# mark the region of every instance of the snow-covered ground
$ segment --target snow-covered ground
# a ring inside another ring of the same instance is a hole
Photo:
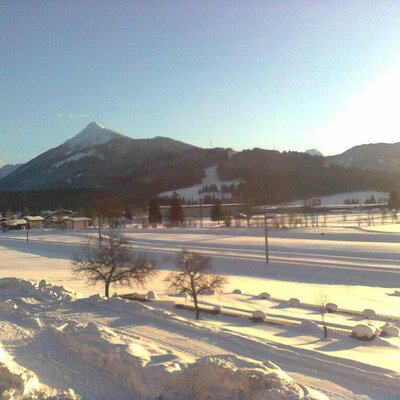
[[[271,375],[272,361],[284,369],[298,383],[288,382],[286,375],[278,370],[276,384],[282,389],[307,386],[315,388],[333,399],[400,399],[399,338],[386,338],[364,343],[331,331],[328,340],[321,339],[321,331],[291,326],[304,320],[320,323],[319,311],[313,306],[319,293],[326,293],[330,302],[336,303],[345,313],[328,314],[326,318],[330,328],[351,329],[357,324],[370,322],[381,328],[390,318],[398,326],[400,318],[400,296],[394,295],[400,284],[400,249],[398,233],[386,234],[354,228],[307,228],[288,230],[270,230],[270,264],[265,265],[263,229],[254,228],[161,229],[125,229],[120,232],[136,247],[151,254],[161,270],[158,276],[141,291],[155,290],[161,300],[144,304],[116,299],[106,301],[98,297],[87,298],[102,289],[85,286],[84,282],[72,276],[69,269],[70,259],[84,237],[88,235],[95,237],[96,232],[31,231],[30,242],[26,244],[24,234],[19,232],[0,235],[0,278],[10,276],[36,280],[45,279],[53,284],[65,286],[82,293],[81,297],[44,283],[34,288],[23,282],[0,289],[1,306],[0,339],[4,350],[20,367],[30,371],[49,391],[57,389],[57,396],[74,396],[68,389],[85,398],[140,398],[138,393],[156,398],[160,392],[169,393],[171,385],[176,388],[182,370],[189,378],[191,387],[206,386],[200,381],[193,382],[191,376],[202,376],[208,383],[211,375],[216,377],[207,389],[217,391],[216,381],[228,382],[227,391],[244,390],[230,382],[226,374],[248,388],[247,374],[256,367],[258,383]],[[189,304],[188,300],[171,296],[163,280],[173,264],[173,256],[184,246],[211,256],[215,270],[230,278],[223,295],[201,296],[202,305],[220,305],[227,310],[249,315],[255,310],[263,310],[270,317],[290,321],[290,325],[253,324],[247,318],[202,314],[201,322],[193,322],[193,312],[174,308],[174,301]],[[375,310],[378,316],[369,322],[359,314],[366,308]],[[178,389],[189,398],[196,398],[183,383]],[[298,297],[301,307],[289,307],[286,301]],[[271,300],[259,299],[260,292],[269,292]],[[248,398],[258,398],[251,390]],[[207,398],[205,393],[195,392],[202,398]],[[234,289],[240,289],[242,294],[233,294]],[[158,385],[149,385],[155,378]],[[121,293],[127,290],[112,288]]]
[[[237,184],[241,182],[237,180],[229,181],[222,181],[219,177],[217,170],[217,166],[212,166],[204,170],[206,176],[202,179],[202,183],[197,185],[189,186],[191,187],[181,188],[176,190],[168,191],[161,193],[160,196],[167,196],[169,197],[176,193],[187,200],[191,200],[198,201],[200,196],[199,191],[205,186],[216,185],[219,191],[222,185],[226,185]],[[224,195],[229,195],[229,193],[225,193]]]
[[[321,205],[339,205],[343,204],[345,200],[350,200],[354,199],[359,201],[360,204],[364,204],[366,200],[371,198],[371,196],[374,196],[377,202],[384,201],[385,203],[390,195],[386,192],[374,191],[363,191],[353,192],[339,193],[334,195],[326,196],[321,197]],[[300,205],[304,204],[304,200],[299,200],[292,203],[296,205]]]

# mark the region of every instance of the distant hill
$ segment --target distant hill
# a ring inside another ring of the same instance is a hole
[[[378,143],[374,144],[365,144],[354,147],[340,154],[334,156],[330,156],[325,158],[327,164],[333,164],[348,168],[355,168],[367,170],[387,171],[388,172],[400,173],[400,143],[386,144],[388,143]]]
[[[253,202],[282,203],[294,200],[327,195],[338,193],[366,190],[372,190],[389,191],[396,186],[399,179],[399,175],[385,171],[367,171],[355,168],[351,169],[334,165],[324,165],[324,158],[298,152],[282,152],[258,149],[239,152],[219,163],[218,171],[222,180],[240,180],[244,182],[243,191],[246,200]]]
[[[0,190],[28,190],[82,187],[101,187],[112,178],[128,174],[149,161],[176,155],[187,150],[195,147],[169,138],[157,137],[150,139],[133,139],[106,128],[93,121],[82,131],[74,137],[57,147],[49,150],[17,168],[0,180]]]

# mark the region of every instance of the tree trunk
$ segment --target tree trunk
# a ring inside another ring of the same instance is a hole
[[[198,320],[200,316],[200,311],[198,306],[197,295],[198,294],[194,293],[193,297],[195,309],[196,315],[196,320]]]
[[[106,280],[105,283],[105,297],[109,298],[109,293],[110,281]]]

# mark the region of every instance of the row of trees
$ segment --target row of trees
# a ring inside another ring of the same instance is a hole
[[[184,222],[184,216],[181,199],[177,196],[173,196],[171,199],[169,209],[168,221],[171,226],[181,226]],[[153,198],[150,202],[148,210],[148,220],[151,225],[156,226],[162,223],[162,215],[160,207],[156,198]]]
[[[76,275],[85,278],[88,284],[102,283],[104,287],[104,295],[108,298],[110,294],[110,288],[112,284],[129,287],[135,286],[142,286],[157,273],[154,263],[147,255],[133,251],[127,240],[114,234],[105,236],[100,243],[88,241],[83,243],[79,253],[75,254],[72,261],[72,272]],[[224,277],[216,274],[211,274],[212,269],[211,258],[191,251],[184,248],[175,258],[176,271],[171,272],[165,279],[173,293],[186,293],[193,299],[197,320],[200,316],[200,310],[198,302],[198,296],[207,291],[220,292],[227,281]]]
[[[184,222],[185,219],[181,199],[177,196],[173,196],[170,201],[167,220],[170,226],[181,226]],[[163,219],[160,207],[158,203],[157,198],[153,198],[150,202],[148,209],[148,220],[150,225],[156,226],[162,223]],[[215,198],[210,217],[212,221],[220,221],[224,220],[224,215],[222,205],[220,200],[216,199]]]

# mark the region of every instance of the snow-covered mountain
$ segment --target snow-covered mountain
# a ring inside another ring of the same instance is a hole
[[[4,166],[0,167],[0,180],[14,172],[18,167],[22,165],[23,164],[14,164],[16,165],[10,164],[5,164]]]
[[[7,190],[26,190],[44,188],[79,187],[98,187],[108,179],[128,174],[140,166],[150,161],[172,156],[195,147],[172,139],[161,137],[156,137],[152,139],[133,139],[100,125],[93,121],[82,131],[56,148],[51,149],[19,167],[15,170],[0,180],[0,188]]]
[[[367,144],[356,146],[339,155],[331,156],[325,158],[327,164],[333,164],[349,168],[350,167],[362,169],[386,171],[400,173],[400,143],[395,143],[391,144],[385,143],[377,143],[375,144]]]

